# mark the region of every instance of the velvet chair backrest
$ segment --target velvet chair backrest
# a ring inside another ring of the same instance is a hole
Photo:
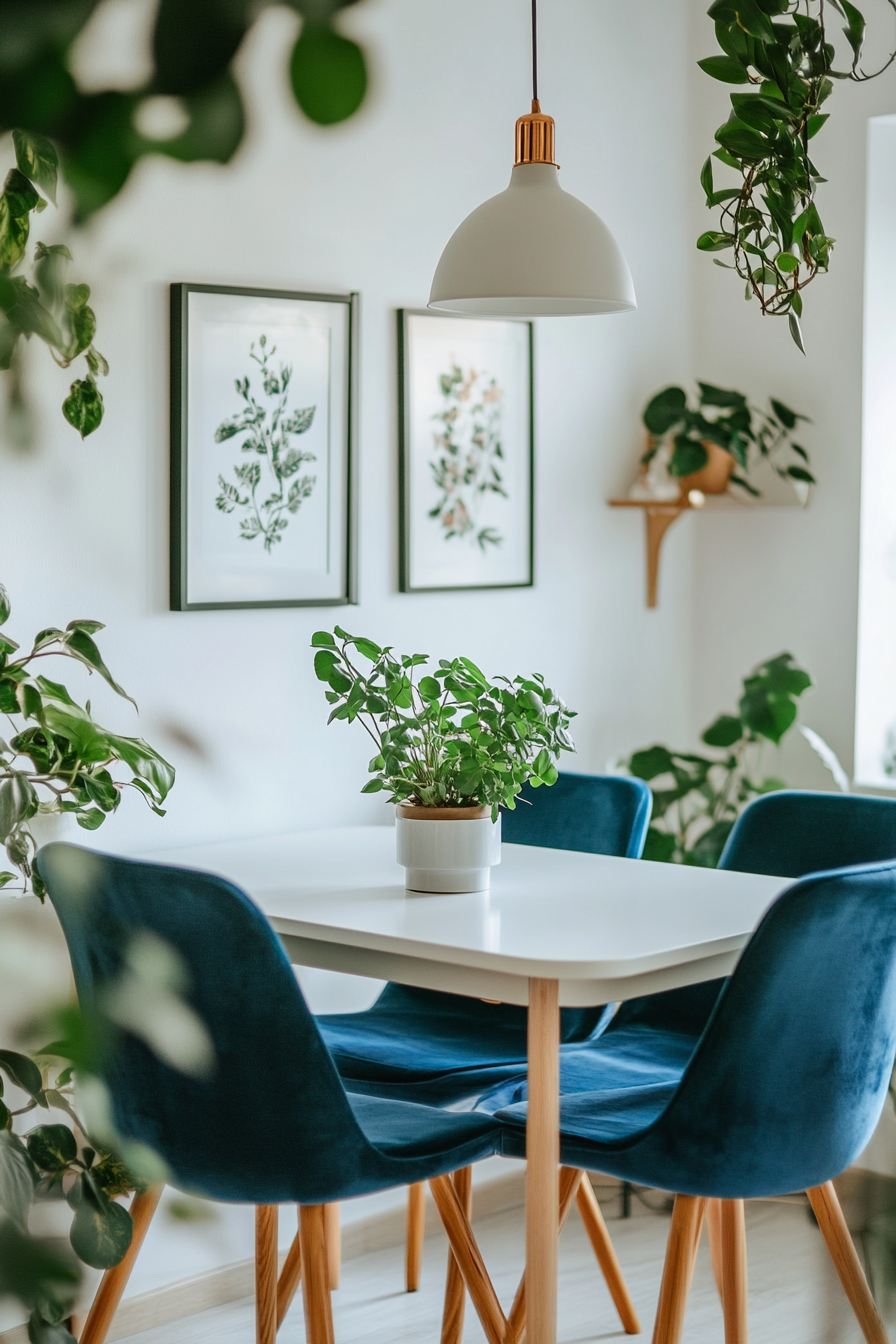
[[[718,866],[726,869],[794,878],[835,868],[896,859],[896,800],[857,795],[793,790],[782,790],[756,799],[740,815],[729,837]]]
[[[814,875],[790,887],[766,913],[723,991],[671,1103],[640,1142],[655,1161],[639,1179],[681,1192],[734,1198],[779,1194],[820,1184],[845,1170],[869,1141],[884,1104],[896,1054],[896,863]]]
[[[515,810],[502,812],[502,839],[507,842],[639,859],[644,847],[653,796],[642,780],[618,776],[600,776],[560,773],[554,786],[535,789],[526,784],[519,795]]]
[[[158,936],[179,954],[190,980],[185,998],[210,1031],[216,1057],[209,1077],[191,1077],[165,1064],[138,1038],[124,1032],[110,1056],[105,1078],[111,1093],[116,1124],[122,1136],[148,1144],[168,1163],[174,1184],[226,1201],[319,1203],[332,1198],[333,1173],[338,1171],[342,1188],[365,1185],[364,1171],[377,1161],[353,1115],[340,1080],[279,941],[264,916],[241,891],[214,875],[110,857],[67,844],[52,844],[41,849],[37,862],[67,939],[80,1003],[88,1009],[120,972],[123,948],[142,930]]]
[[[831,869],[896,859],[896,800],[813,791],[783,790],[758,798],[745,808],[732,829],[718,866],[723,869],[794,878]],[[613,1024],[619,1028],[630,1025],[657,1026],[698,1036],[705,1026],[723,981],[716,980],[623,1003]]]

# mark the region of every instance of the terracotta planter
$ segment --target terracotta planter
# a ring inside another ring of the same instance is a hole
[[[705,466],[699,471],[680,478],[681,496],[686,498],[689,492],[696,489],[705,494],[718,495],[726,493],[730,479],[736,465],[733,456],[717,445],[704,440],[703,445],[708,454],[708,460]]]
[[[501,833],[500,818],[492,823],[490,807],[427,807],[399,804],[396,809],[397,860],[406,868],[406,886],[409,891],[424,893],[464,893],[488,890],[490,883],[490,868],[501,861]]]

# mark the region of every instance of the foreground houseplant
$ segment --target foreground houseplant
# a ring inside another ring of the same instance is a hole
[[[776,748],[797,720],[797,701],[812,684],[810,674],[796,664],[790,654],[783,653],[759,665],[745,679],[736,714],[720,714],[701,735],[702,742],[719,752],[714,756],[673,751],[661,744],[637,751],[624,763],[631,774],[653,785],[653,811],[643,858],[715,868],[739,813],[754,797],[787,787],[784,781],[763,771],[763,746],[769,742]],[[838,761],[826,744],[809,729],[801,730],[842,789],[847,783]]]
[[[408,886],[415,890],[477,890],[487,884],[488,868],[499,859],[499,808],[512,808],[523,784],[552,785],[557,777],[556,762],[561,752],[575,750],[568,729],[573,714],[540,676],[488,679],[468,658],[442,659],[432,674],[422,673],[429,655],[398,655],[366,638],[350,636],[337,625],[333,634],[318,631],[313,637],[316,676],[326,684],[332,720],[360,721],[377,748],[368,768],[372,777],[361,792],[385,792],[398,807],[399,860],[408,868]],[[369,666],[362,672],[355,659]]]
[[[0,737],[0,840],[13,867],[42,899],[44,886],[32,862],[37,845],[28,823],[37,815],[70,813],[85,830],[95,830],[118,808],[124,786],[138,790],[156,814],[165,815],[161,807],[175,780],[174,768],[143,740],[112,733],[93,720],[90,702],[81,708],[64,687],[35,670],[48,656],[73,659],[100,675],[118,695],[130,699],[110,674],[92,636],[104,627],[97,621],[73,620],[63,629],[47,627],[36,634],[30,652],[22,654],[17,643],[0,631],[0,709],[15,730],[8,742]],[[9,619],[11,605],[5,589],[0,585],[0,627]],[[123,782],[114,779],[109,769],[123,764],[132,776]],[[0,887],[15,880],[16,872],[0,871]]]
[[[752,458],[767,461],[781,479],[814,484],[807,451],[793,439],[800,421],[808,422],[808,418],[770,397],[768,411],[751,405],[744,393],[699,382],[697,399],[689,400],[686,390],[678,386],[667,386],[650,399],[641,418],[651,437],[650,444],[641,464],[647,466],[665,442],[672,444],[667,471],[674,478],[689,478],[707,467],[713,447],[723,450],[730,458],[726,472],[722,471],[724,489],[728,479],[757,497],[760,493],[745,476],[733,474],[735,466],[748,475]]]

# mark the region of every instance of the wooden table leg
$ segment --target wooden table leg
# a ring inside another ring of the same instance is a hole
[[[558,1255],[557,1216],[559,1197],[559,986],[556,980],[530,978],[529,984],[528,1031],[528,1084],[529,1098],[526,1137],[526,1254],[527,1344],[556,1344]]]

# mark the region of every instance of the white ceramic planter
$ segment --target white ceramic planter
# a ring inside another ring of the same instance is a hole
[[[408,890],[423,893],[462,893],[486,890],[490,885],[490,868],[501,862],[501,834],[500,817],[492,823],[490,807],[459,808],[455,807],[437,808],[399,804],[396,809],[397,860],[406,868],[406,886]]]

